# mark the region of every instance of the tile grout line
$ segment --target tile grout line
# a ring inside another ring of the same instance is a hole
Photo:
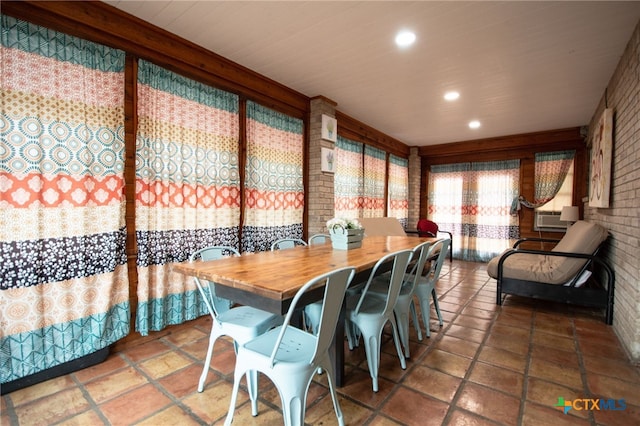
[[[483,338],[478,347],[474,356],[465,372],[465,374],[451,401],[449,409],[443,420],[443,424],[448,423],[456,410],[457,409],[471,414],[477,417],[494,423],[498,423],[496,420],[485,417],[477,413],[470,412],[462,408],[457,407],[457,403],[461,396],[463,387],[464,389],[468,383],[474,383],[469,380],[470,375],[478,361],[480,354],[485,346],[486,342],[490,336],[490,332],[495,325],[495,321],[499,314],[499,310],[496,310],[491,320],[491,324],[489,328],[485,330]],[[464,310],[481,291],[490,283],[488,279],[464,306],[460,313]],[[477,385],[488,388],[489,387],[479,384]]]

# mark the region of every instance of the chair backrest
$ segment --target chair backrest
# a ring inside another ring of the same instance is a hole
[[[435,284],[439,278],[442,267],[447,256],[447,254],[451,240],[449,239],[441,239],[432,244],[428,252],[427,259],[433,259],[427,272],[423,274],[427,284]]]
[[[323,244],[330,240],[330,238],[331,238],[329,234],[316,234],[314,235],[313,235],[309,238],[308,243],[310,245],[319,244]]]
[[[376,297],[367,295],[369,288],[375,277],[379,275],[377,271],[381,266],[388,262],[393,262],[390,277],[390,281],[385,306],[381,314],[384,316],[391,313],[396,303],[404,278],[406,271],[413,254],[413,250],[403,250],[391,253],[384,256],[375,264],[372,270],[355,309],[355,313],[358,313],[364,301],[368,297]]]
[[[424,268],[426,264],[429,257],[430,251],[429,249],[432,243],[430,242],[423,242],[414,247],[413,252],[411,259],[415,261],[411,267],[406,280],[405,278],[405,283],[409,282],[411,284],[412,288],[416,286],[420,278],[423,274]]]
[[[271,246],[271,251],[283,249],[293,248],[297,245],[301,245],[305,246],[308,244],[304,240],[296,238],[282,238],[284,239],[279,239],[274,242]]]
[[[355,274],[355,267],[344,267],[318,276],[310,280],[301,288],[297,292],[292,301],[284,321],[279,335],[271,355],[271,365],[273,365],[279,348],[287,328],[291,326],[290,322],[298,303],[300,299],[309,289],[316,288],[324,282],[324,294],[322,307],[318,329],[316,336],[316,346],[309,360],[310,364],[316,363],[328,350],[332,342],[334,336],[339,315],[347,288],[351,282]]]
[[[416,226],[419,236],[424,237],[436,237],[439,228],[437,224],[431,220],[425,219],[420,219]]]
[[[229,310],[232,304],[230,300],[222,298],[216,296],[215,289],[215,284],[207,280],[209,293],[206,293],[202,284],[198,278],[194,276],[194,280],[198,289],[204,300],[211,315],[214,319],[219,315]],[[239,256],[240,254],[237,249],[229,246],[210,246],[199,250],[191,254],[189,261],[193,262],[199,259],[205,261],[216,260],[228,256]]]
[[[599,247],[608,238],[608,230],[605,228],[595,223],[584,221],[578,221],[570,226],[564,236],[551,251],[587,254],[594,254]],[[548,256],[547,261],[552,268],[554,277],[560,277],[558,281],[565,282],[576,276],[587,263],[585,259],[570,258],[554,256]]]

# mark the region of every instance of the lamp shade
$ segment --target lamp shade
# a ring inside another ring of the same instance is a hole
[[[579,220],[579,210],[577,206],[564,206],[562,209],[560,217],[560,221],[575,222]]]

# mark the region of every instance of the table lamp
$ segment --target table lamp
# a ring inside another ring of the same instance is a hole
[[[575,222],[579,220],[579,208],[576,206],[563,206],[560,217],[560,221],[564,221],[567,222],[567,229]]]

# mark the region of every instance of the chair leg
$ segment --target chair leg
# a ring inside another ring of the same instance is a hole
[[[358,328],[354,324],[348,320],[345,320],[345,333],[347,338],[349,350],[353,350],[355,347],[359,347],[360,332]]]
[[[306,395],[308,391],[308,387],[311,380],[310,378],[303,384],[299,377],[298,377],[293,380],[277,383],[276,386],[279,392],[281,399],[284,422],[285,426],[292,426],[303,425],[304,421],[306,406]]]
[[[234,375],[234,381],[230,403],[229,410],[224,423],[225,426],[229,426],[232,424],[236,403],[240,384],[241,378],[246,374],[243,370],[238,368],[238,363],[236,363],[236,369]]]
[[[442,328],[443,325],[443,318],[440,310],[436,292],[434,287],[431,293],[437,315],[438,316],[439,324]]]
[[[410,358],[409,337],[409,318],[407,312],[397,312],[394,308],[394,313],[398,329],[400,342],[404,348],[404,355],[406,358]]]
[[[401,367],[404,371],[406,368],[406,360],[402,351],[399,336],[398,328],[394,317],[392,316],[390,320],[392,328],[394,341],[397,351],[399,359],[401,364]]]
[[[377,327],[373,327],[368,324],[365,325],[369,326],[364,328],[365,324],[362,325],[358,324],[364,343],[367,362],[372,381],[373,391],[377,393],[379,389],[378,384],[378,374],[380,355],[380,344],[383,326],[378,324]]]
[[[258,403],[257,399],[258,395],[258,374],[257,370],[250,370],[246,372],[247,386],[252,408],[252,416],[254,417],[258,415]]]
[[[423,339],[423,337],[422,333],[421,326],[418,319],[414,301],[412,300],[410,305],[410,309],[414,326],[416,330],[418,339],[420,341],[424,340]]]
[[[198,388],[197,387],[198,392],[203,392],[205,382],[208,375],[211,360],[214,346],[215,342],[220,335],[220,334],[216,332],[212,329],[210,336],[209,342],[208,349],[202,373],[199,381]],[[211,327],[216,327],[215,319]]]
[[[430,301],[427,293],[427,297],[420,297],[420,307],[423,319],[423,321],[426,331],[426,337],[429,338],[431,334],[430,331]]]
[[[338,426],[345,426],[343,414],[340,407],[337,394],[335,388],[334,380],[335,376],[334,373],[333,368],[330,362],[326,362],[322,367],[327,373],[327,377],[335,413],[338,420]]]

